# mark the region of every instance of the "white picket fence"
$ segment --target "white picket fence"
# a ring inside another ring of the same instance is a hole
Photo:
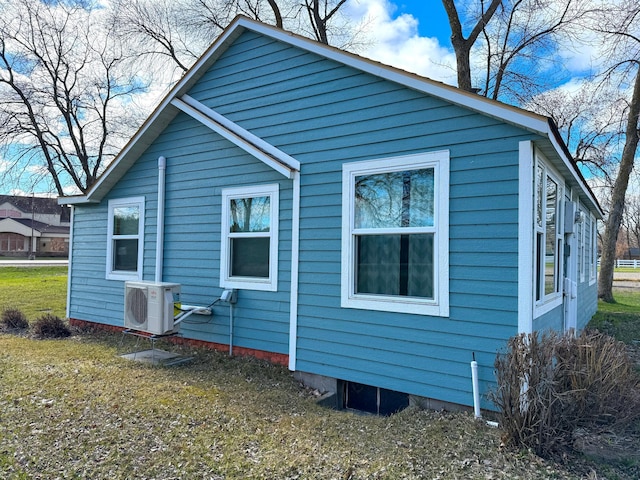
[[[616,267],[622,267],[635,268],[640,268],[640,260],[616,260]]]

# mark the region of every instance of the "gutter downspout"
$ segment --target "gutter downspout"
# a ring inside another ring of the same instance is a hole
[[[165,200],[165,183],[166,159],[163,155],[158,158],[158,187],[157,210],[157,225],[156,248],[155,271],[155,282],[158,283],[162,282],[164,247],[164,222]]]
[[[289,342],[289,370],[296,371],[296,366],[298,305],[299,271],[299,234],[300,212],[300,171],[293,171],[292,214],[291,265],[290,298],[290,319]]]
[[[74,211],[75,213],[74,205],[70,205],[70,224],[69,241],[68,264],[67,296],[66,301],[66,317],[67,319],[71,318],[70,312],[71,302],[71,297],[72,275],[73,253]]]

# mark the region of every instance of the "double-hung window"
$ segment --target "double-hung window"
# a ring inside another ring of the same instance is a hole
[[[135,197],[110,200],[108,206],[108,231],[106,263],[106,278],[113,280],[142,280],[145,201],[144,197]]]
[[[562,299],[561,289],[562,277],[562,257],[563,241],[561,227],[561,200],[564,194],[563,185],[559,179],[543,161],[537,155],[535,169],[535,239],[534,243],[535,253],[535,275],[534,296],[539,315],[560,304]]]
[[[277,291],[278,237],[278,221],[279,189],[277,184],[229,188],[222,190],[222,222],[220,274],[220,286],[225,288]]]
[[[403,157],[343,164],[342,278],[341,303],[343,307],[440,316],[448,316],[448,237],[449,155],[448,150]]]

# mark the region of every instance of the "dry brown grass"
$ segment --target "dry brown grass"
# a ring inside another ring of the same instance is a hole
[[[409,409],[390,417],[360,416],[349,412],[328,410],[315,404],[313,396],[296,382],[286,369],[248,358],[232,358],[212,351],[188,350],[194,361],[181,366],[158,368],[118,358],[119,335],[93,334],[61,340],[39,340],[0,334],[0,478],[76,478],[107,479],[134,478],[178,479],[200,478],[227,479],[238,478],[303,479],[433,478],[522,479],[581,478],[563,466],[542,460],[530,453],[509,451],[500,446],[500,430],[490,428],[466,414],[450,414]],[[592,467],[583,464],[582,471],[589,472]],[[125,338],[125,350],[132,347]]]

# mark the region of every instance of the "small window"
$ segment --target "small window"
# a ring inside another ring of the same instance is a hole
[[[109,206],[106,278],[114,280],[142,280],[142,275],[144,224],[144,197],[109,200]]]
[[[448,316],[448,190],[449,156],[447,151],[348,164],[343,165],[343,206],[342,307],[444,316]]]
[[[220,283],[222,288],[230,288],[277,291],[278,239],[278,184],[270,185],[222,189],[222,200],[221,277]]]
[[[564,187],[558,178],[538,156],[535,168],[535,223],[534,227],[535,237],[534,245],[535,249],[534,257],[535,263],[535,286],[534,291],[536,307],[545,307],[541,310],[537,310],[539,314],[558,305],[561,301],[562,258],[563,242],[561,216],[562,211],[560,207]]]

